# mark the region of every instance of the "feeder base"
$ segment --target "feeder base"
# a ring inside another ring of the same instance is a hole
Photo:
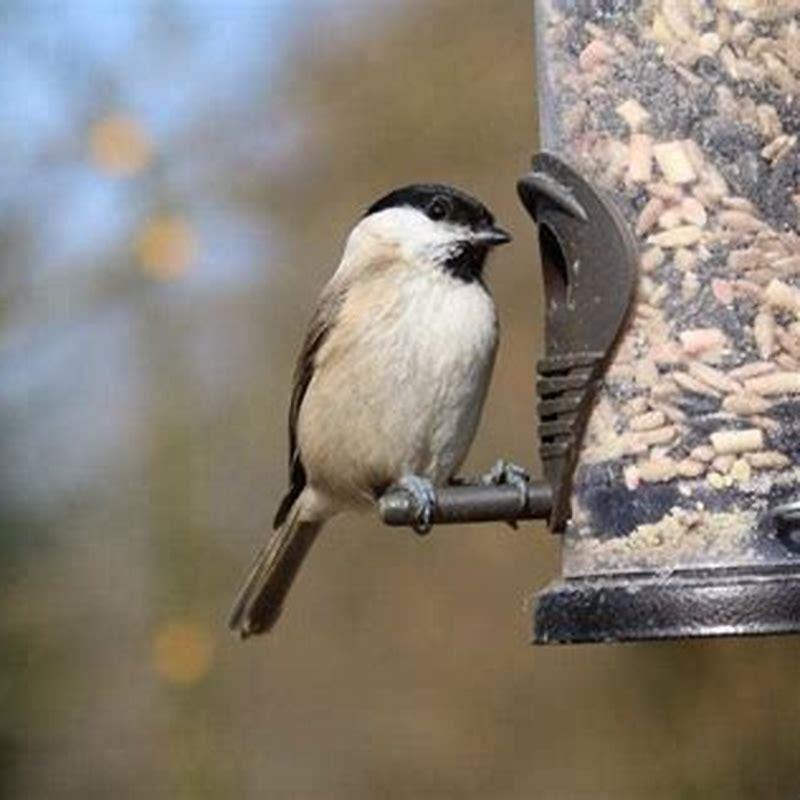
[[[534,640],[535,644],[627,641],[705,637],[800,633],[800,568],[765,567],[676,571],[667,576],[645,573],[587,576],[554,582],[537,596],[534,613]]]

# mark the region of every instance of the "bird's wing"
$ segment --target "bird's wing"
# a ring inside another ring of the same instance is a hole
[[[345,287],[341,281],[332,281],[323,292],[310,323],[296,364],[289,413],[289,480],[290,486],[277,511],[273,524],[275,528],[279,527],[287,516],[293,504],[306,485],[306,475],[297,444],[297,423],[303,400],[314,373],[317,354],[325,341],[344,301]]]

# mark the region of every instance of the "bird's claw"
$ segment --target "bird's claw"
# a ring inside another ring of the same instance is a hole
[[[481,476],[480,482],[485,485],[510,485],[527,492],[527,487],[530,481],[530,475],[524,468],[516,464],[499,459],[488,472]]]
[[[396,486],[406,491],[412,499],[414,504],[414,515],[413,530],[419,535],[426,535],[431,529],[433,521],[433,514],[437,499],[435,489],[431,481],[423,477],[415,475],[406,475],[397,482]]]
[[[530,481],[530,475],[524,468],[514,463],[499,459],[488,472],[481,476],[480,482],[485,485],[508,485],[516,488],[520,499],[520,512],[524,509],[528,501],[528,488]],[[511,527],[516,529],[518,523],[514,520],[507,522]]]

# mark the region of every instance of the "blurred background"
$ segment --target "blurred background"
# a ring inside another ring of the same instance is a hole
[[[539,288],[532,227],[516,201],[514,184],[536,146],[531,1],[469,3],[464,0],[349,0],[9,2],[0,5],[0,379],[2,476],[0,498],[0,797],[19,798],[325,798],[797,798],[800,697],[796,679],[800,641],[785,639],[556,648],[530,647],[529,597],[557,573],[557,544],[540,525],[443,528],[424,540],[365,518],[338,518],[317,546],[274,636],[240,643],[224,630],[228,607],[286,484],[286,409],[293,361],[317,294],[338,260],[345,233],[368,203],[393,186],[415,180],[451,181],[477,193],[517,238],[491,265],[490,282],[500,309],[504,337],[491,395],[467,471],[479,471],[500,455],[535,467],[533,364],[541,350]]]

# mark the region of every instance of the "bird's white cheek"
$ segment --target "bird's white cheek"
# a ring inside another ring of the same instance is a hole
[[[364,262],[374,257],[375,251],[391,251],[402,261],[421,268],[440,264],[457,251],[463,241],[469,238],[470,232],[466,227],[442,221],[433,221],[418,209],[403,207],[390,209],[371,215],[360,222],[352,232],[345,251],[345,262]]]
[[[401,247],[406,261],[423,266],[433,266],[441,264],[458,253],[469,234],[465,229],[459,227],[439,224],[430,224],[403,241]]]

